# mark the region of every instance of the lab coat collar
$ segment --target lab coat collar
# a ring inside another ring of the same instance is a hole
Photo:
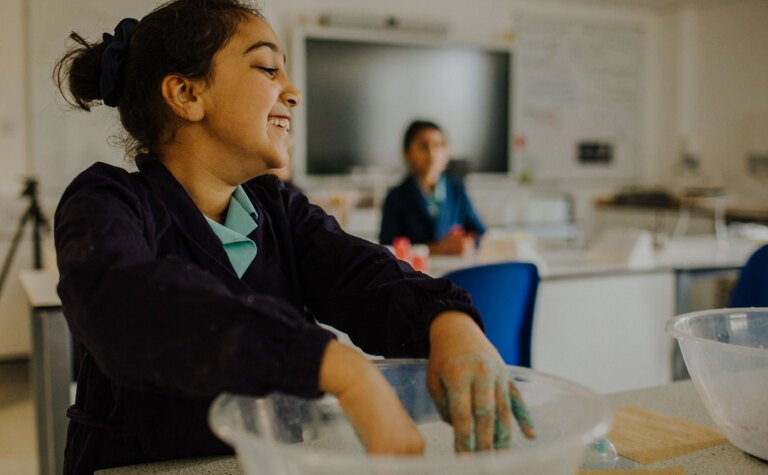
[[[149,185],[162,200],[172,218],[181,232],[188,240],[196,258],[210,271],[215,268],[240,281],[220,241],[206,221],[204,216],[181,185],[155,155],[142,155],[136,158],[136,163],[141,174],[146,178]]]

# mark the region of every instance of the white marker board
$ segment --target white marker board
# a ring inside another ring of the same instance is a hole
[[[532,172],[535,180],[574,178],[606,178],[631,179],[637,176],[642,155],[641,147],[643,134],[642,113],[645,34],[640,24],[537,17],[517,17],[515,22],[516,42],[515,46],[514,115],[516,172]],[[578,144],[583,141],[611,143],[614,157],[610,163],[583,164],[578,161]]]

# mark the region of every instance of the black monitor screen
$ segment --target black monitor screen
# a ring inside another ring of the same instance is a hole
[[[504,51],[494,51],[469,47],[386,44],[310,38],[306,40],[307,66],[306,70],[307,154],[307,173],[314,175],[349,173],[354,167],[370,167],[394,171],[403,170],[402,137],[406,127],[414,118],[436,121],[446,131],[452,159],[465,160],[469,171],[484,172],[508,172],[511,54]]]

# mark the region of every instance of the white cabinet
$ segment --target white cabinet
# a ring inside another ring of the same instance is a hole
[[[675,290],[674,273],[668,270],[658,271],[576,275],[559,278],[549,278],[542,281],[538,291],[533,329],[532,354],[533,369],[553,374],[584,385],[600,393],[612,393],[671,382],[673,339],[665,334],[664,324],[675,312]]]
[[[0,361],[4,360],[28,357],[31,345],[29,308],[18,277],[20,269],[28,269],[32,267],[31,246],[29,240],[25,240],[18,247],[14,261],[3,288],[0,293]],[[10,239],[0,241],[0,259],[4,259],[10,245]]]

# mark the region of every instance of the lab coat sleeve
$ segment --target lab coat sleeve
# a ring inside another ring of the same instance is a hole
[[[414,270],[403,262],[398,260],[382,246],[349,235],[342,231],[337,222],[320,208],[307,203],[305,196],[294,193],[285,193],[285,199],[294,238],[294,250],[308,307],[320,321],[346,332],[355,343],[367,352],[388,357],[426,357],[429,351],[428,330],[433,319],[442,312],[452,310],[465,312],[481,324],[479,315],[471,304],[468,294],[446,279],[435,279]]]
[[[180,257],[172,255],[156,257],[152,238],[155,226],[127,179],[122,184],[107,180],[97,181],[78,178],[64,195],[55,216],[55,239],[60,276],[58,289],[67,320],[73,333],[91,355],[103,373],[117,384],[140,389],[192,396],[211,396],[224,391],[257,395],[276,390],[303,396],[318,396],[319,365],[326,346],[333,336],[314,325],[308,324],[298,310],[286,302],[263,294],[234,292],[212,274]]]

